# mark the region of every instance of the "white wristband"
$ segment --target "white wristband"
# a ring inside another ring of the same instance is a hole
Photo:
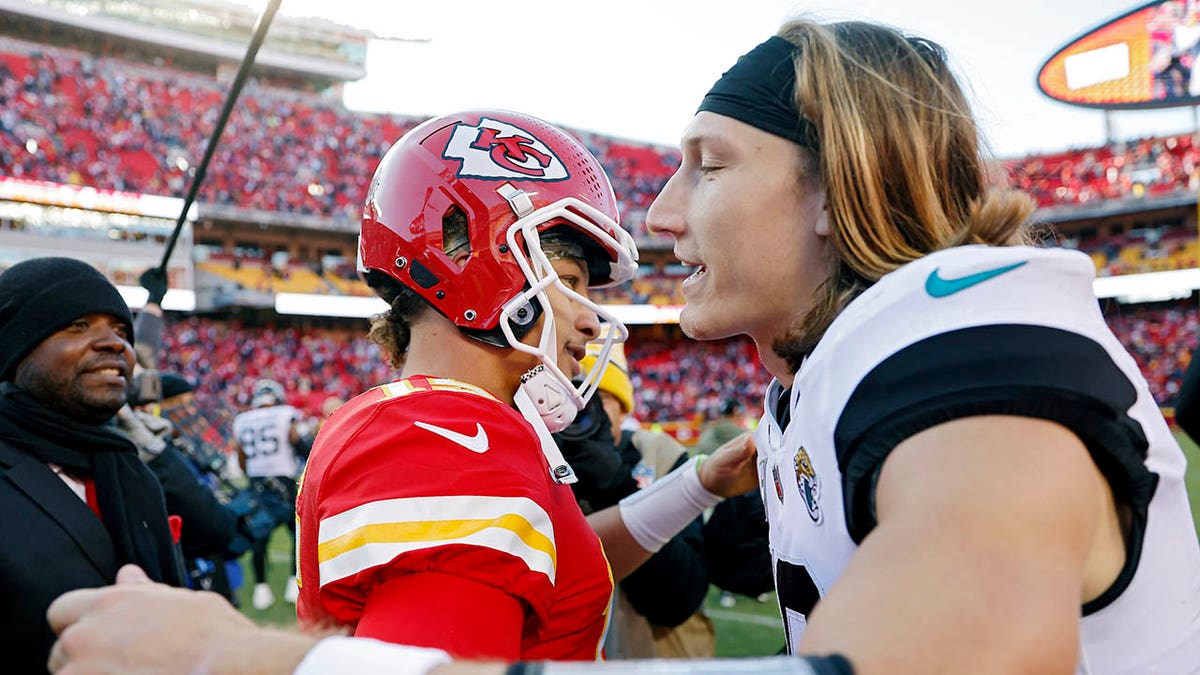
[[[706,490],[700,482],[698,471],[699,458],[691,458],[676,470],[646,488],[626,497],[619,502],[620,514],[628,531],[642,548],[653,553],[657,551],[706,509],[720,502],[723,498]]]
[[[326,675],[330,673],[354,673],[358,675],[425,675],[438,666],[451,662],[450,656],[442,650],[389,643],[367,638],[329,637],[322,640],[308,652],[297,668],[293,671],[293,675]]]

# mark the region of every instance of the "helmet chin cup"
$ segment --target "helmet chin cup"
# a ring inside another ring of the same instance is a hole
[[[537,412],[551,433],[557,433],[568,427],[575,418],[580,409],[576,402],[577,396],[565,390],[559,378],[543,365],[538,365],[524,375],[520,386],[533,404]]]

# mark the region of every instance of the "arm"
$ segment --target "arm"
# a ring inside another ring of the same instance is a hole
[[[674,627],[684,622],[699,609],[709,588],[708,572],[703,554],[702,517],[697,517],[638,568],[621,582],[621,589],[635,610],[651,623],[659,626]],[[672,469],[678,469],[688,458],[682,447],[676,446],[681,454]]]
[[[903,441],[884,462],[876,489],[877,525],[865,539],[847,569],[815,610],[800,648],[806,653],[845,652],[861,675],[898,672],[1073,672],[1078,646],[1078,622],[1088,556],[1106,519],[1115,523],[1115,509],[1105,481],[1077,436],[1058,424],[1027,418],[990,416],[965,418],[930,428]]]
[[[747,434],[727,443],[702,462],[690,461],[653,485],[625,499],[621,503],[590,515],[587,520],[602,541],[615,581],[623,579],[644,562],[705,509],[725,497],[742,493],[757,485],[756,452],[752,436]],[[634,520],[633,529],[626,522],[627,517]]]
[[[501,675],[518,672],[528,675],[570,675],[603,674],[690,675],[697,672],[766,675],[851,675],[836,659],[735,659],[696,661],[544,662],[518,665],[514,671],[497,662],[451,662],[444,652],[365,639],[313,636],[257,626],[218,596],[208,592],[195,592],[149,583],[140,569],[129,564],[118,573],[118,586],[70,591],[55,601],[48,611],[48,620],[59,637],[52,650],[47,667],[59,675],[109,673],[132,675],[203,670],[211,675],[319,675],[344,672],[371,675]]]
[[[259,627],[215,593],[173,588],[150,582],[140,569],[128,564],[119,571],[116,586],[70,591],[53,602],[46,616],[58,639],[51,650],[48,667],[54,673],[118,673],[137,675],[161,672],[187,672],[200,668],[212,674],[274,675],[292,672],[319,638]]]
[[[244,448],[239,439],[235,435],[231,442],[236,452],[239,467],[240,467],[243,473],[245,473],[247,465],[247,457]]]
[[[515,660],[520,656],[521,637],[525,619],[523,606],[518,599],[498,588],[465,578],[436,572],[425,572],[398,576],[373,588],[366,602],[354,633],[355,637],[371,637],[388,642],[442,649],[459,658],[491,658]]]
[[[621,516],[619,505],[615,505],[587,516],[587,520],[600,539],[615,581],[621,581],[653,555],[653,551],[647,550],[630,533]]]

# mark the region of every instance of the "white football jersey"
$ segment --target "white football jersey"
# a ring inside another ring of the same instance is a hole
[[[931,254],[884,277],[846,307],[802,366],[787,390],[776,380],[768,389],[763,420],[756,432],[762,494],[769,523],[776,582],[790,650],[795,651],[813,606],[837,580],[861,541],[874,526],[873,485],[886,454],[904,439],[936,424],[971,415],[1006,414],[1050,419],[1071,429],[1084,441],[1121,500],[1131,505],[1133,514],[1125,567],[1109,590],[1081,608],[1079,674],[1200,673],[1200,550],[1183,480],[1186,462],[1135,363],[1106,325],[1093,292],[1094,265],[1086,255],[1071,251],[1017,247],[966,246]]]
[[[245,474],[251,478],[281,476],[295,477],[298,466],[296,451],[288,438],[293,422],[301,419],[298,410],[289,405],[275,405],[246,411],[236,416],[233,423],[233,431],[241,445],[246,458]]]

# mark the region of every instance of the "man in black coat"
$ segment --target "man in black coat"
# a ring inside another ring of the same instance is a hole
[[[179,586],[179,566],[167,519],[161,488],[127,437],[107,424],[125,403],[134,360],[131,313],[118,292],[102,274],[85,263],[65,258],[40,258],[17,264],[0,275],[0,514],[0,646],[6,672],[43,673],[54,637],[44,617],[51,600],[67,590],[112,584],[121,564],[138,563],[153,579]]]

